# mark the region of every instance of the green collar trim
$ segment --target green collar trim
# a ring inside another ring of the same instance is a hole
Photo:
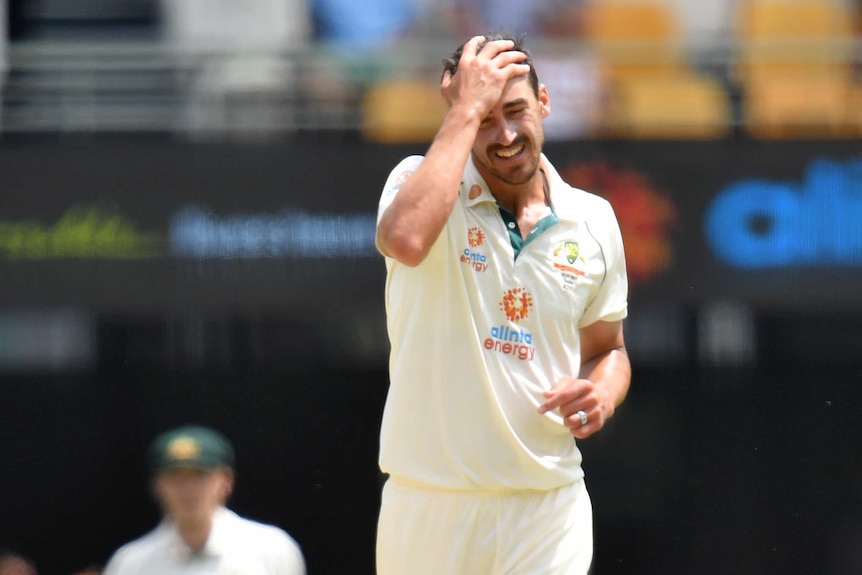
[[[497,202],[502,219],[508,232],[509,238],[514,252],[515,260],[524,248],[535,238],[552,226],[560,222],[556,214],[553,204],[550,204],[551,214],[545,216],[538,221],[526,238],[522,238],[515,216],[505,208]]]

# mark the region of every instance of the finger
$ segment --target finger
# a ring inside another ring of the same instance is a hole
[[[480,54],[490,59],[492,59],[504,52],[511,51],[515,44],[512,40],[495,40],[478,45],[476,55]]]
[[[571,378],[563,378],[553,383],[549,389],[544,391],[543,394],[547,397],[554,395],[560,391],[566,388],[571,382]]]
[[[524,76],[528,74],[530,70],[530,66],[525,64],[510,64],[502,69],[504,73],[507,80]]]
[[[508,51],[503,51],[497,54],[492,60],[500,66],[501,68],[515,64],[518,64],[529,70],[529,65],[523,64],[527,59],[527,55],[523,52],[516,50],[506,50]]]
[[[478,54],[481,50],[480,46],[485,42],[485,36],[475,36],[466,42],[462,50],[461,59],[462,61],[467,58],[471,58]]]
[[[564,419],[564,423],[574,437],[578,439],[583,439],[597,432],[603,425],[603,423],[596,414],[596,420],[592,416],[588,416],[587,424],[582,423],[580,416],[578,413]]]
[[[578,380],[566,383],[561,382],[543,393],[547,400],[539,406],[539,413],[545,413],[556,408],[562,417],[568,417],[582,409],[589,414],[593,411],[597,403],[590,395],[591,391],[589,387],[578,385]]]
[[[595,433],[599,430],[599,426],[592,423],[592,422],[587,425],[578,427],[571,430],[571,435],[577,439],[585,439],[589,437]]]
[[[567,393],[568,387],[571,381],[564,378],[556,382],[547,390],[543,391],[543,395],[547,400],[538,406],[539,413],[543,414],[547,412],[558,408],[571,400],[571,395]]]
[[[544,391],[543,395],[546,399],[543,403],[538,406],[538,412],[542,414],[570,403],[569,408],[571,409],[566,413],[560,413],[564,416],[574,412],[578,409],[587,409],[582,406],[578,407],[587,397],[591,391],[592,385],[590,381],[569,377],[564,377],[554,382],[549,389]],[[590,406],[589,402],[584,405]]]
[[[540,414],[557,409],[563,405],[571,401],[571,397],[562,390],[556,390],[552,389],[542,393],[547,398],[546,401],[539,405],[538,410]]]

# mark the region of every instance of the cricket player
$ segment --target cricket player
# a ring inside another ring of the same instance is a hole
[[[149,460],[155,497],[163,509],[164,518],[157,527],[142,537],[120,548],[109,561],[102,575],[305,575],[305,563],[300,547],[289,535],[279,528],[244,519],[225,507],[234,485],[234,451],[227,439],[217,431],[206,427],[190,425],[164,432],[150,446]]]
[[[600,431],[625,398],[632,377],[621,323],[627,314],[627,283],[622,240],[614,212],[606,200],[566,184],[543,153],[543,121],[552,111],[548,89],[540,84],[530,56],[519,40],[500,36],[474,36],[446,62],[440,87],[449,109],[426,155],[406,157],[391,171],[379,203],[376,243],[386,262],[385,302],[390,343],[390,384],[381,428],[379,464],[386,475],[378,524],[377,575],[586,575],[592,562],[592,511],[577,443]]]

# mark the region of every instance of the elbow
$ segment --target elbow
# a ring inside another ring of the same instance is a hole
[[[377,244],[381,252],[386,256],[393,259],[406,266],[411,267],[415,267],[422,263],[427,255],[429,250],[417,237],[409,235],[405,236],[401,236],[394,234],[378,234]]]

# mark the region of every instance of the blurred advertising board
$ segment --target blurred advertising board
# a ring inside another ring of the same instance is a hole
[[[299,139],[274,142],[191,143],[167,138],[111,138],[6,140],[0,147],[0,297],[3,308],[69,306],[100,311],[171,311],[193,307],[231,312],[313,312],[318,309],[382,309],[383,263],[373,244],[377,200],[388,172],[405,155],[423,152],[424,147],[369,144],[356,139]],[[754,309],[787,310],[799,308],[862,306],[862,149],[852,140],[840,141],[590,142],[548,143],[546,154],[569,183],[609,198],[617,213],[625,240],[632,302],[699,304],[715,300],[742,302]]]

